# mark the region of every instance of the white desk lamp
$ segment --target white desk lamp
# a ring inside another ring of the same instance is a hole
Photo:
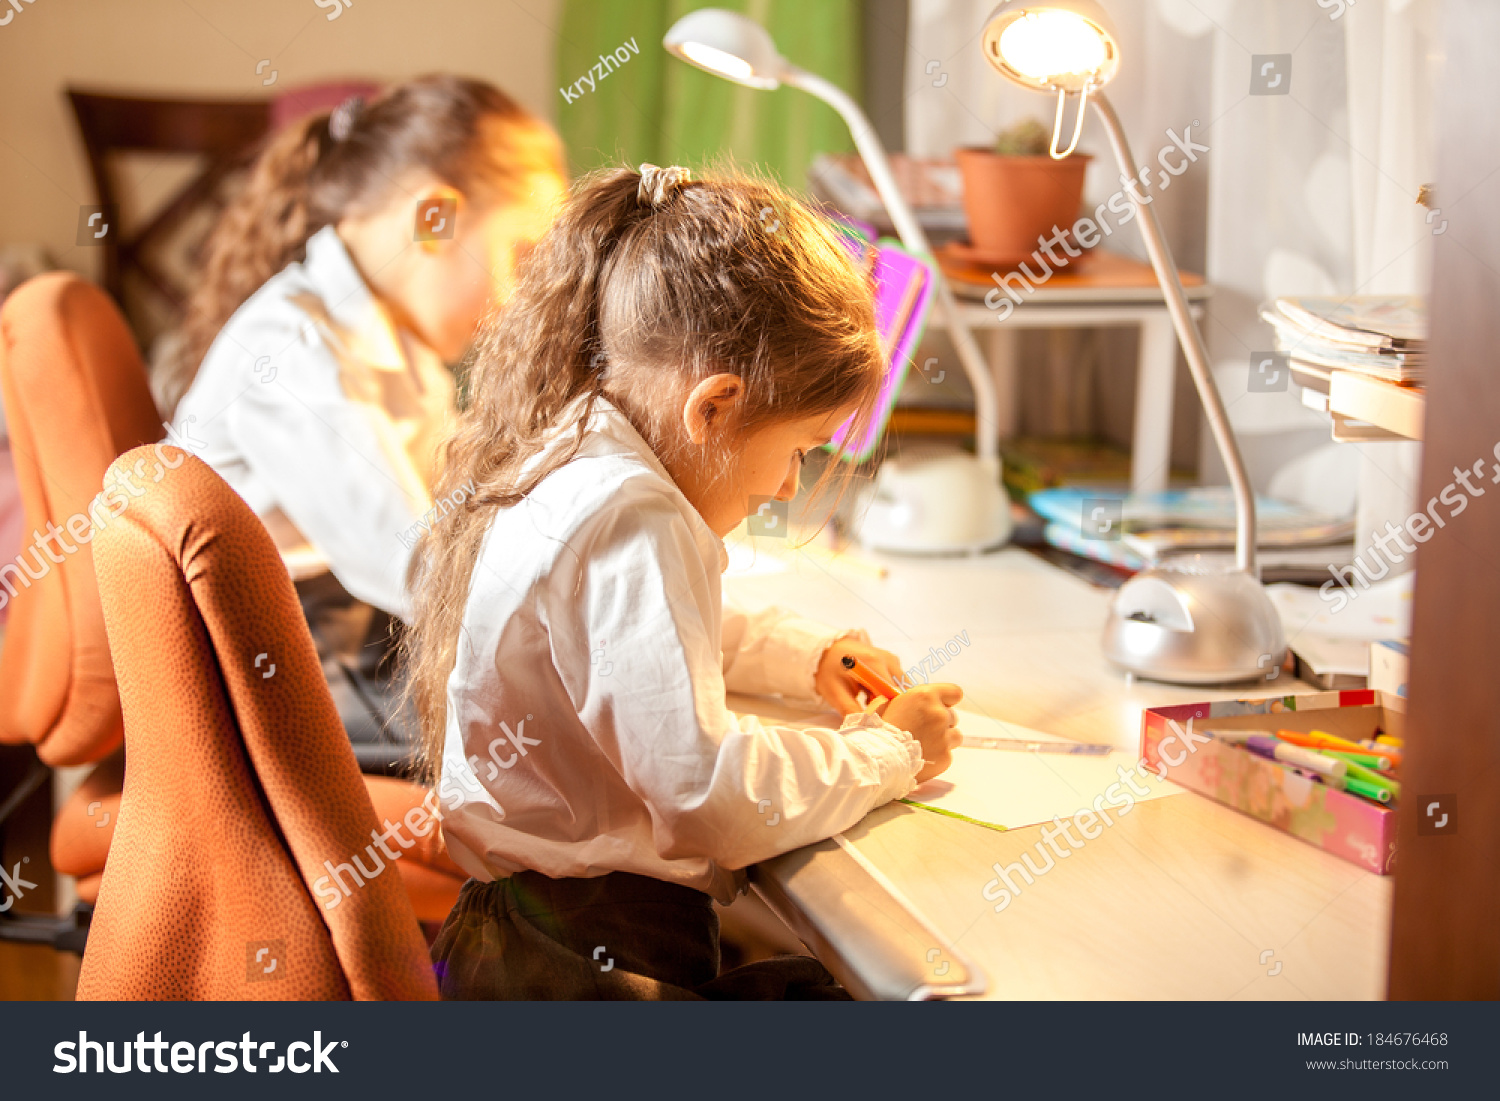
[[[1285,656],[1286,644],[1280,618],[1257,577],[1255,497],[1224,407],[1212,377],[1208,355],[1192,316],[1173,260],[1152,205],[1142,202],[1135,188],[1130,188],[1141,232],[1216,443],[1231,480],[1237,510],[1235,569],[1226,571],[1147,569],[1119,589],[1104,631],[1104,655],[1116,665],[1144,677],[1178,683],[1211,683],[1260,677],[1273,680]],[[1095,0],[1026,0],[1001,4],[990,16],[981,38],[985,57],[996,70],[1020,86],[1059,95],[1050,155],[1061,159],[1077,144],[1088,99],[1102,120],[1122,172],[1133,177],[1137,169],[1118,118],[1101,89],[1118,70],[1120,50],[1110,19]],[[1078,116],[1068,150],[1059,152],[1065,101],[1071,95],[1079,96]]]
[[[959,453],[936,461],[888,460],[882,464],[860,536],[862,542],[879,549],[935,553],[982,550],[999,545],[1009,537],[1011,526],[1008,500],[1000,487],[997,395],[988,367],[934,260],[935,296],[975,395],[977,459]],[[662,43],[669,52],[705,71],[751,88],[773,90],[783,83],[804,90],[832,106],[846,122],[875,187],[905,247],[920,256],[933,257],[926,235],[899,191],[880,140],[859,106],[836,85],[783,59],[765,28],[740,13],[706,7],[684,16],[671,27]]]

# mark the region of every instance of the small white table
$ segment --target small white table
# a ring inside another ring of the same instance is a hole
[[[1131,471],[1132,492],[1154,492],[1168,488],[1177,340],[1163,296],[1150,265],[1101,248],[1037,286],[1029,294],[1010,283],[1021,298],[1004,322],[997,321],[1001,311],[988,309],[983,299],[991,291],[1008,300],[987,270],[973,265],[944,262],[943,268],[966,321],[986,351],[999,396],[999,438],[1014,438],[1019,427],[1017,334],[1021,328],[1059,328],[1137,325],[1140,332]],[[1196,317],[1212,291],[1200,276],[1183,271],[1182,280]],[[940,328],[946,321],[934,311],[928,323]]]

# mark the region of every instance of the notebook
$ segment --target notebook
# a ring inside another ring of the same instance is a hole
[[[1112,815],[1126,802],[1140,802],[1180,792],[1180,788],[1144,770],[1133,771],[1138,753],[1120,748],[1107,755],[1046,754],[962,747],[953,750],[953,763],[946,772],[911,791],[904,801],[913,805],[994,828],[1015,829],[1070,817],[1093,806],[1102,797],[1101,806]],[[1061,741],[1057,737],[957,708],[960,728],[965,734],[1039,741]],[[1121,766],[1145,794],[1133,790],[1120,779]]]

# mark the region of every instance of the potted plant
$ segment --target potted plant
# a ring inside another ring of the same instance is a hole
[[[1038,247],[1038,239],[1050,236],[1054,227],[1069,229],[1077,217],[1090,156],[1076,153],[1057,160],[1049,155],[1050,131],[1037,120],[1029,118],[1002,132],[993,147],[961,148],[955,152],[963,183],[963,199],[970,237],[968,258],[987,264],[1013,264],[1029,257]]]

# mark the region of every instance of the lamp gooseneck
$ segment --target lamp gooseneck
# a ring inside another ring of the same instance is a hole
[[[925,257],[934,256],[925,232],[900,193],[883,146],[868,118],[855,101],[831,81],[787,63],[777,75],[782,82],[808,92],[836,109],[848,126],[878,194],[904,246]],[[946,317],[948,329],[975,396],[976,418],[976,453],[980,461],[998,474],[998,395],[987,364],[934,258],[933,271],[935,299]]]
[[[1226,411],[1212,375],[1208,354],[1191,312],[1175,263],[1153,208],[1131,187],[1131,198],[1137,212],[1145,245],[1165,298],[1166,304],[1221,458],[1228,471],[1236,505],[1236,568],[1258,579],[1257,562],[1256,511],[1253,490]],[[1137,170],[1124,131],[1107,97],[1101,90],[1094,93],[1093,104],[1102,119],[1121,170],[1128,176],[1134,176]]]

